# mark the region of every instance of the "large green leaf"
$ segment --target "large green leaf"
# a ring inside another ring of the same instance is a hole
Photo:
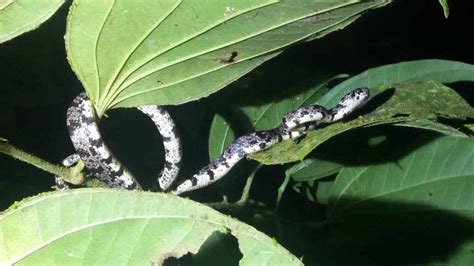
[[[316,38],[343,27],[359,17],[362,12],[388,4],[390,0],[361,1],[353,0],[321,1],[304,0],[297,3],[289,0],[282,1],[270,0],[246,1],[198,1],[194,0],[154,1],[140,2],[119,0],[111,1],[75,0],[69,14],[66,38],[66,46],[70,63],[96,107],[99,115],[112,107],[140,106],[146,104],[178,104],[209,95],[277,54],[284,48],[297,42]]]
[[[81,189],[65,192],[49,193],[23,201],[4,213],[0,217],[0,264],[31,265],[101,264],[118,265],[130,264],[137,265],[161,264],[167,257],[179,257],[188,252],[197,253],[204,241],[215,232],[230,233],[237,238],[238,248],[243,255],[240,264],[245,265],[301,265],[300,261],[277,243],[256,229],[195,202],[167,194],[97,189]]]
[[[7,41],[21,34],[36,28],[52,16],[64,2],[64,0],[39,0],[35,1],[27,0],[0,0],[0,43]]]
[[[396,258],[406,263],[408,257],[416,259],[417,263],[425,265],[429,262],[443,261],[446,265],[472,265],[474,258],[472,251],[474,244],[474,138],[459,138],[447,136],[423,141],[423,134],[412,136],[419,145],[420,140],[426,144],[416,147],[407,144],[410,140],[400,140],[397,136],[393,136],[396,142],[389,154],[399,153],[401,157],[372,165],[363,164],[344,168],[337,177],[332,188],[328,210],[329,219],[333,221],[343,221],[337,228],[339,243],[346,242],[355,253],[370,252],[375,257],[378,251],[382,260],[387,257]]]
[[[333,188],[328,214],[333,219],[354,212],[367,211],[372,201],[382,200],[399,202],[418,203],[437,208],[456,211],[474,219],[474,138],[459,138],[446,136],[435,140],[408,153],[394,161],[366,166],[346,166],[339,174]],[[389,210],[391,212],[404,212],[397,208]],[[358,201],[350,201],[355,197]]]
[[[328,93],[323,96],[317,103],[326,106],[331,106],[336,104],[342,96],[354,88],[365,86],[371,88],[380,86],[384,84],[390,84],[416,80],[421,81],[437,81],[443,83],[448,83],[466,81],[474,81],[474,65],[454,61],[435,59],[410,61],[386,65],[367,70],[337,85]]]
[[[371,126],[385,124],[398,124],[408,122],[419,122],[412,125],[419,128],[423,121],[435,121],[439,118],[457,119],[461,120],[474,117],[474,109],[464,99],[451,89],[439,83],[433,81],[427,82],[420,82],[416,81],[397,84],[394,84],[393,95],[389,95],[392,89],[386,91],[382,94],[383,87],[371,89],[373,93],[381,93],[377,98],[379,100],[374,100],[366,107],[377,109],[361,117],[345,122],[336,123],[313,131],[308,133],[306,137],[297,144],[293,141],[285,141],[279,144],[275,145],[272,149],[250,155],[249,157],[265,164],[270,164],[283,163],[301,160],[315,148],[325,141],[334,136],[354,128]],[[451,129],[453,136],[455,130]]]

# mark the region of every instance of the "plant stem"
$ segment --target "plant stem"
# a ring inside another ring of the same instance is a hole
[[[260,168],[262,165],[263,164],[258,164],[254,169],[250,175],[248,177],[246,181],[246,183],[242,191],[242,194],[240,198],[236,203],[241,203],[239,204],[245,203],[248,199],[251,186],[253,182],[254,177],[256,173]]]
[[[21,161],[25,162],[54,175],[60,176],[64,178],[68,182],[74,184],[81,184],[84,179],[82,172],[83,164],[79,163],[76,167],[68,168],[53,164],[46,161],[40,158],[26,152],[9,144],[6,140],[0,138],[0,153],[3,153]]]
[[[274,212],[277,212],[281,201],[281,199],[283,195],[290,180],[291,176],[290,174],[285,172],[285,178],[283,182],[278,189],[276,202],[275,203]]]

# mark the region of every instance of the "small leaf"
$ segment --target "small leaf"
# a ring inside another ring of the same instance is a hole
[[[209,136],[209,157],[211,161],[214,160],[223,154],[225,148],[231,144],[235,138],[235,133],[229,125],[222,116],[216,114],[213,119],[211,126],[211,130],[210,128],[211,133]]]
[[[317,184],[317,188],[316,195],[311,195],[316,199],[318,203],[326,205],[328,204],[331,196],[332,188],[334,184],[334,181],[332,180],[330,181],[318,181]]]
[[[327,2],[304,0],[296,4],[292,1],[261,0],[249,1],[232,1],[228,0],[216,1],[151,1],[138,5],[133,1],[99,1],[75,0],[70,10],[65,41],[70,64],[96,107],[99,116],[112,107],[129,107],[150,104],[178,104],[204,97],[218,90],[279,53],[285,48],[295,43],[318,37],[345,26],[367,10],[387,5],[391,0],[357,1],[340,0]]]
[[[449,14],[449,9],[448,0],[439,0],[439,2],[442,7],[445,18],[448,18]]]
[[[120,265],[129,264],[136,265],[161,264],[168,257],[180,257],[188,252],[197,253],[201,245],[215,232],[230,233],[237,238],[239,249],[243,256],[240,262],[244,265],[302,265],[300,261],[286,250],[267,236],[253,228],[196,202],[166,194],[141,192],[97,189],[81,189],[64,192],[48,193],[26,200],[0,215],[0,264],[31,265],[101,264]]]
[[[64,0],[33,1],[27,0],[0,0],[0,43],[7,41],[19,35],[37,28],[54,14],[64,2]]]

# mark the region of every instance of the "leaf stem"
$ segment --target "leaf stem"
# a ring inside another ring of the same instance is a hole
[[[275,203],[274,212],[276,212],[278,211],[281,200],[282,197],[290,180],[291,176],[288,172],[287,174],[285,170],[285,178],[283,182],[278,189],[277,194],[277,198]]]
[[[81,184],[84,180],[84,176],[82,170],[84,166],[82,162],[75,167],[69,168],[53,164],[33,155],[13,146],[3,139],[0,139],[0,153],[5,154],[14,158],[32,165],[40,169],[55,175],[63,177],[65,181],[74,184]]]
[[[261,168],[262,164],[259,163],[254,169],[249,176],[248,176],[240,198],[236,203],[241,204],[243,204],[248,200],[249,194],[254,177],[257,171]]]

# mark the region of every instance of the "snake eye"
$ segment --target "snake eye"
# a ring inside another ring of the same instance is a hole
[[[368,87],[362,87],[357,89],[357,94],[360,96],[364,99],[366,99],[370,97],[370,91]]]

